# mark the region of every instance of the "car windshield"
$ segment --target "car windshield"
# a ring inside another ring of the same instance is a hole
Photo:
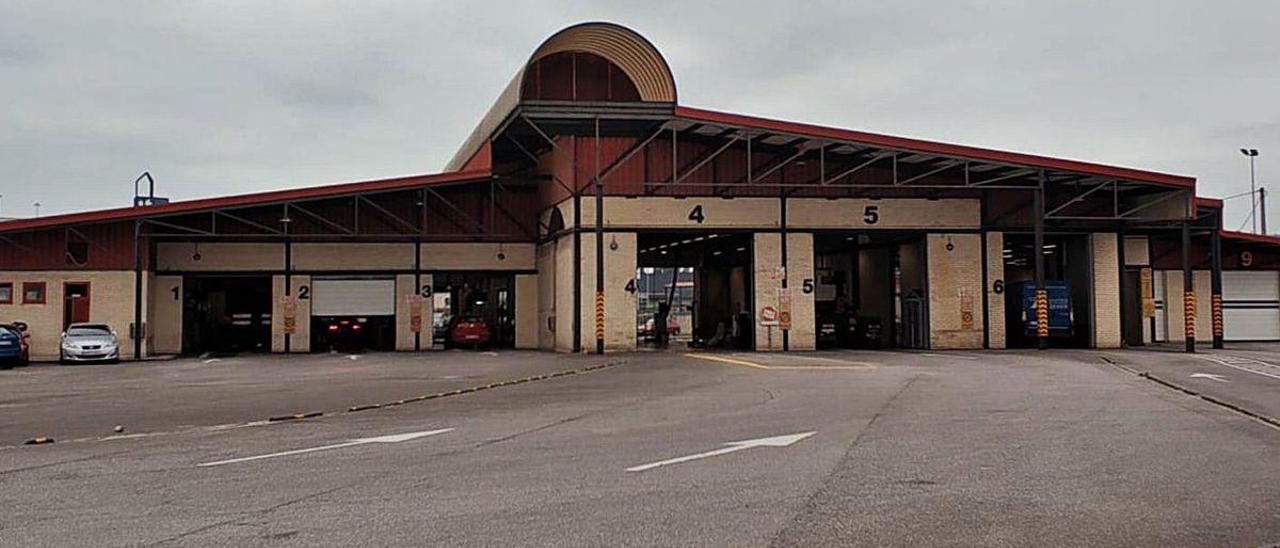
[[[110,329],[105,326],[74,326],[68,329],[67,334],[68,337],[92,337],[107,336],[111,335]]]
[[[18,336],[17,331],[10,327],[4,326],[0,326],[0,337],[5,336]]]

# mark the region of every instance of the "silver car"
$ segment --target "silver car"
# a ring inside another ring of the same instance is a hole
[[[70,325],[62,335],[60,346],[60,363],[96,362],[100,361],[115,362],[119,361],[119,345],[117,335],[107,324],[76,323]]]

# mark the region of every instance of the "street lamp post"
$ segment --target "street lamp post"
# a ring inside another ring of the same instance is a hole
[[[1255,160],[1258,155],[1258,149],[1252,149],[1240,148],[1241,153],[1249,158],[1250,168],[1251,200],[1251,214],[1253,222],[1253,232],[1258,234],[1258,198],[1256,186],[1255,171]],[[1263,225],[1265,228],[1265,220]]]

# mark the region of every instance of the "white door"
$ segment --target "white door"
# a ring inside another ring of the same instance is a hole
[[[314,277],[312,281],[312,316],[395,316],[395,278],[358,278]]]
[[[1280,340],[1280,273],[1273,271],[1223,271],[1223,305],[1224,339],[1228,341],[1263,341]]]

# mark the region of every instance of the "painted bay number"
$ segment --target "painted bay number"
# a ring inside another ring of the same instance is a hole
[[[873,205],[864,206],[864,212],[863,219],[866,224],[877,224],[880,218],[879,206]]]
[[[700,224],[704,223],[705,217],[702,205],[695,205],[688,215],[688,219],[697,223]]]
[[[308,300],[310,296],[310,287],[307,285],[302,285],[298,287],[298,300]]]

